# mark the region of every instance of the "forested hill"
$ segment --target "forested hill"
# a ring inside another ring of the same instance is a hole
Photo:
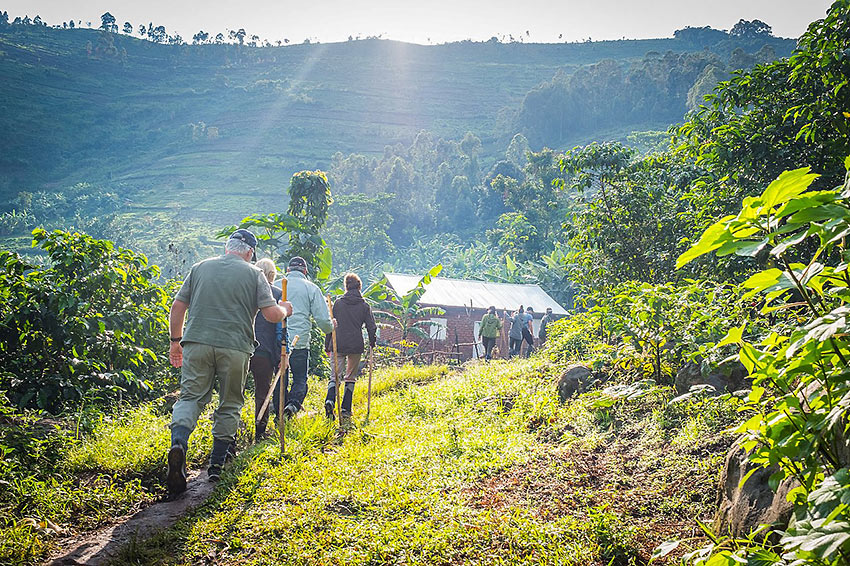
[[[228,44],[166,45],[93,29],[57,29],[43,26],[3,25],[0,36],[0,201],[10,202],[20,191],[59,190],[79,182],[106,183],[152,207],[180,205],[214,212],[237,205],[239,212],[253,212],[286,185],[293,171],[327,167],[334,152],[382,155],[386,145],[410,143],[418,130],[428,130],[436,137],[458,140],[469,130],[482,139],[481,165],[492,164],[516,132],[525,132],[535,150],[545,145],[562,148],[593,139],[623,136],[634,130],[660,129],[683,116],[688,93],[699,80],[711,86],[731,70],[790,53],[795,41],[768,36],[734,37],[723,32],[677,33],[675,39],[631,40],[569,44],[472,43],[424,46],[377,40],[267,47]],[[626,85],[645,100],[624,101],[605,94]],[[584,118],[580,124],[565,122],[564,108],[572,108]],[[550,129],[543,115],[559,116],[557,127]],[[600,105],[594,109],[575,105],[578,99]],[[612,105],[625,108],[623,116],[607,109]],[[240,195],[239,200],[226,200],[225,194]]]

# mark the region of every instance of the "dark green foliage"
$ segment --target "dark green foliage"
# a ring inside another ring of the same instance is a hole
[[[164,384],[166,360],[161,352],[167,342],[167,292],[153,281],[158,275],[158,268],[148,265],[145,257],[103,240],[97,240],[86,235],[56,231],[51,233],[38,229],[33,232],[34,244],[46,252],[50,262],[47,267],[39,268],[8,252],[1,252],[0,313],[0,387],[14,404],[20,407],[36,407],[55,412],[84,399],[115,399],[115,394],[141,398]]]
[[[725,68],[740,68],[731,54],[728,62],[715,52],[676,53],[669,51],[662,55],[656,52],[647,53],[640,63],[631,65],[616,60],[604,60],[592,65],[580,68],[571,74],[559,73],[550,82],[544,83],[527,93],[519,113],[519,124],[534,146],[548,145],[557,147],[585,139],[595,132],[612,128],[639,129],[651,124],[668,124],[682,119],[686,113],[689,93],[708,67]],[[772,61],[774,57],[766,61],[757,61],[756,57],[750,57],[751,63]],[[767,56],[770,51],[764,51],[760,56]],[[741,48],[740,54],[747,53]]]
[[[850,123],[845,113],[850,109],[850,88],[847,81],[850,74],[850,28],[847,24],[850,2],[839,0],[832,5],[825,19],[814,22],[800,39],[796,50],[790,58],[757,66],[749,72],[739,72],[730,80],[721,84],[710,100],[710,106],[700,111],[679,129],[677,136],[678,151],[709,172],[704,182],[693,185],[689,198],[694,201],[694,226],[702,230],[713,220],[724,214],[735,214],[745,196],[756,193],[785,170],[809,166],[823,174],[815,186],[829,189],[843,181],[843,158],[850,153]]]
[[[561,168],[568,181],[560,184],[577,193],[569,232],[571,247],[577,252],[571,259],[577,268],[574,274],[575,280],[590,290],[606,284],[631,279],[650,282],[664,282],[671,277],[676,256],[684,249],[680,240],[691,232],[681,217],[687,205],[681,198],[698,173],[693,167],[662,154],[634,160],[632,149],[618,144],[593,144],[567,153],[560,161]]]

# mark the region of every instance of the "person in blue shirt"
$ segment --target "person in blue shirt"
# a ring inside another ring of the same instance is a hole
[[[255,441],[258,442],[265,438],[269,414],[267,408],[262,416],[257,413],[268,394],[272,378],[280,365],[283,330],[281,322],[269,323],[259,312],[254,320],[255,338],[258,343],[251,358],[249,368],[254,378],[255,414],[256,425],[255,432]],[[281,300],[282,290],[271,285],[277,276],[277,270],[273,261],[268,258],[263,258],[256,263],[256,267],[262,270],[271,287],[272,296],[277,300]]]
[[[525,357],[529,357],[534,351],[533,336],[533,324],[534,312],[533,308],[530,306],[526,308],[524,316],[524,323],[522,327],[522,340],[526,342],[527,346],[525,352]]]

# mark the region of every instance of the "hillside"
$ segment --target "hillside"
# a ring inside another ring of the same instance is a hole
[[[447,139],[460,139],[469,130],[482,138],[482,162],[492,163],[518,129],[516,119],[526,93],[556,76],[605,59],[636,63],[648,52],[698,52],[710,46],[681,39],[634,40],[573,44],[465,43],[425,46],[374,40],[259,48],[234,45],[161,45],[121,35],[83,29],[67,30],[33,26],[7,26],[0,31],[0,126],[7,134],[0,141],[0,200],[6,201],[22,190],[59,189],[81,182],[106,183],[134,205],[149,210],[182,206],[195,219],[220,225],[259,210],[280,208],[281,193],[293,171],[327,167],[334,152],[381,155],[386,145],[409,142],[422,128]],[[767,41],[779,56],[789,53],[794,40],[770,39],[722,41],[710,47],[724,58],[736,47],[753,52]],[[642,129],[663,129],[667,123],[650,123]],[[586,140],[601,132],[584,133]]]

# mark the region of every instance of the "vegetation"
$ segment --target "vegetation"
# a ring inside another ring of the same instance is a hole
[[[39,268],[8,252],[0,252],[0,295],[2,299],[0,331],[0,389],[19,408],[39,408],[55,413],[83,402],[119,400],[124,396],[140,398],[171,383],[164,356],[159,350],[167,331],[167,290],[151,281],[159,274],[156,266],[149,266],[145,257],[115,246],[110,242],[75,233],[57,231],[52,233],[37,228],[33,241],[49,255],[49,267]]]
[[[8,207],[0,220],[10,248],[39,223],[84,228],[95,235],[35,229],[35,253],[1,252],[0,439],[3,509],[0,557],[32,562],[44,557],[57,533],[73,522],[89,529],[160,496],[168,397],[148,400],[176,385],[161,356],[170,283],[142,255],[95,236],[121,230],[134,207],[196,206],[191,217],[142,217],[139,225],[225,226],[239,220],[259,233],[261,252],[280,261],[303,254],[324,291],[336,292],[340,273],[354,268],[366,276],[368,299],[402,339],[380,352],[371,419],[338,436],[322,417],[308,413],[287,425],[288,453],[282,461],[273,442],[249,448],[228,471],[210,501],[165,534],[126,549],[126,563],[266,562],[640,564],[681,560],[698,565],[760,564],[838,566],[850,558],[847,317],[850,216],[850,90],[850,0],[835,0],[824,19],[812,24],[789,57],[763,21],[740,21],[730,32],[688,27],[660,45],[688,47],[666,55],[636,53],[634,45],[544,46],[463,43],[429,48],[370,41],[333,46],[253,47],[244,29],[214,46],[199,32],[194,45],[160,45],[165,29],[146,27],[147,42],[117,35],[117,19],[105,13],[100,30],[57,30],[0,18],[1,71],[11,79],[0,88],[7,131],[24,132],[20,120],[32,120],[31,136],[10,136],[0,143]],[[429,280],[437,274],[539,284],[573,308],[573,315],[552,325],[545,351],[530,360],[445,366],[398,366],[392,348],[425,330],[430,312],[418,303]],[[715,509],[717,470],[736,438],[754,465],[771,469],[770,487],[789,486],[794,520],[739,537],[705,526]],[[35,151],[47,126],[31,118],[66,95],[11,96],[21,84],[58,80],[59,62],[71,60],[81,69],[62,84],[128,102],[100,108],[71,96],[68,122],[52,126],[54,143]],[[727,393],[705,383],[685,392],[675,378],[687,364],[703,373],[746,370],[745,389]],[[256,162],[221,156],[250,138],[256,148],[287,138],[304,152],[256,151]],[[381,283],[389,268],[426,274],[415,289],[401,297]],[[587,368],[572,397],[559,402],[556,381],[577,363]],[[331,109],[375,124],[366,132],[343,118],[335,128],[307,127]],[[202,249],[177,244],[169,266],[176,278]],[[367,97],[376,87],[409,102],[415,114]],[[202,426],[188,459],[200,466],[210,442]],[[374,61],[402,61],[418,70],[407,85],[394,62],[376,70]],[[463,61],[461,83],[446,85],[447,60]],[[220,157],[213,176],[228,192],[213,191],[198,181]],[[321,406],[322,386],[316,376],[306,406]],[[153,105],[124,97],[124,91],[161,95]],[[134,131],[139,115],[163,126]],[[681,118],[664,143],[656,131]],[[67,192],[44,187],[51,180],[74,186]],[[470,104],[490,118],[468,120]],[[355,415],[363,411],[364,390],[358,387]],[[98,500],[102,512],[80,518]],[[310,343],[321,360],[321,335]],[[598,55],[625,48],[614,61]],[[297,164],[286,193],[279,189]],[[37,46],[44,65],[31,64]]]

